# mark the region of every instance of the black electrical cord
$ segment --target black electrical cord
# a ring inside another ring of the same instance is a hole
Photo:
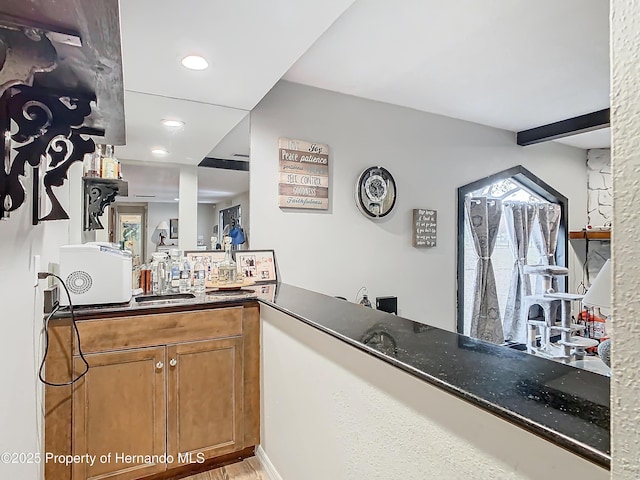
[[[40,366],[38,375],[41,382],[49,386],[59,387],[72,385],[75,383],[88,373],[89,369],[89,365],[82,351],[80,337],[74,313],[74,309],[69,291],[63,280],[58,275],[47,272],[37,274],[41,279],[51,277],[58,279],[65,291],[68,299],[72,322],[76,335],[79,355],[85,366],[84,371],[75,378],[68,382],[64,383],[55,383],[47,381],[44,377],[43,371],[49,347],[49,334],[48,332],[49,322],[53,315],[59,310],[57,306],[46,318],[44,323],[45,345],[43,358]]]

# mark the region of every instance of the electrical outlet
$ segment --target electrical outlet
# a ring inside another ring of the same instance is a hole
[[[34,281],[33,285],[34,287],[38,287],[39,282],[38,273],[40,271],[41,263],[41,259],[40,255],[34,255],[33,260],[33,269]]]
[[[44,313],[47,314],[52,312],[55,307],[59,304],[59,293],[58,284],[54,284],[48,287],[44,291]]]

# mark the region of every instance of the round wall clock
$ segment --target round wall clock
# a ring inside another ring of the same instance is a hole
[[[366,216],[370,218],[380,218],[385,216],[394,208],[396,197],[396,187],[395,182],[391,174],[383,167],[376,166],[368,168],[362,172],[356,183],[355,196],[356,194],[356,203],[360,211]]]

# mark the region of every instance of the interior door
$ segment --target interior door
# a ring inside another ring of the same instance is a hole
[[[173,455],[177,464],[193,462],[243,449],[243,337],[233,337],[223,339],[179,344],[167,346],[168,372],[168,454]]]
[[[124,242],[125,248],[130,249],[135,257],[137,254],[143,263],[146,258],[146,249],[147,231],[146,227],[147,219],[147,214],[146,207],[142,206],[126,205],[116,205],[115,210],[115,237],[114,242],[119,243]]]
[[[166,452],[165,347],[153,347],[140,349],[85,355],[90,367],[89,372],[75,384],[73,395],[73,455],[88,455],[96,461],[92,464],[86,461],[73,463],[73,480],[132,480],[166,470],[166,463],[145,463],[145,458],[124,458],[116,455],[144,456],[149,455],[162,455]],[[79,357],[74,357],[74,365],[77,373],[83,371],[84,365]]]

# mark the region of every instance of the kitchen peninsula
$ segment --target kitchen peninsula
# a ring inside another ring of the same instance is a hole
[[[47,451],[63,450],[76,453],[106,454],[108,450],[173,455],[175,462],[107,470],[105,465],[85,469],[77,478],[145,478],[178,466],[176,459],[191,451],[193,460],[204,454],[209,468],[217,462],[253,454],[258,443],[274,461],[279,441],[277,407],[286,405],[298,434],[285,436],[300,445],[313,445],[316,436],[311,419],[295,421],[295,410],[306,408],[289,397],[305,393],[305,388],[288,388],[298,375],[306,376],[313,386],[313,396],[331,392],[333,378],[327,371],[324,381],[310,378],[304,358],[288,358],[286,349],[274,351],[274,329],[310,329],[317,332],[332,348],[363,352],[381,369],[391,368],[393,377],[404,378],[406,373],[423,384],[435,386],[452,402],[460,400],[492,415],[533,434],[532,439],[553,448],[580,468],[605,474],[610,462],[609,431],[609,378],[513,350],[490,344],[286,284],[255,287],[257,297],[175,301],[167,304],[105,308],[79,312],[78,321],[82,347],[93,370],[73,388],[47,388]],[[52,321],[52,344],[47,365],[49,372],[68,372],[72,356],[76,374],[83,372],[68,319]],[[339,391],[331,393],[332,401],[316,412],[319,418],[336,406],[357,405],[355,397],[340,398]],[[60,473],[46,478],[70,479],[70,468],[46,465]],[[119,429],[120,436],[107,435],[102,428],[107,417],[109,428]],[[398,438],[381,438],[380,442],[404,442]],[[318,344],[308,344],[312,350],[324,355]],[[137,394],[126,394],[128,384]],[[109,375],[117,371],[119,381]],[[441,416],[436,409],[428,415]],[[306,442],[295,441],[302,434]],[[261,375],[264,390],[259,392]],[[52,377],[50,381],[69,379]]]

